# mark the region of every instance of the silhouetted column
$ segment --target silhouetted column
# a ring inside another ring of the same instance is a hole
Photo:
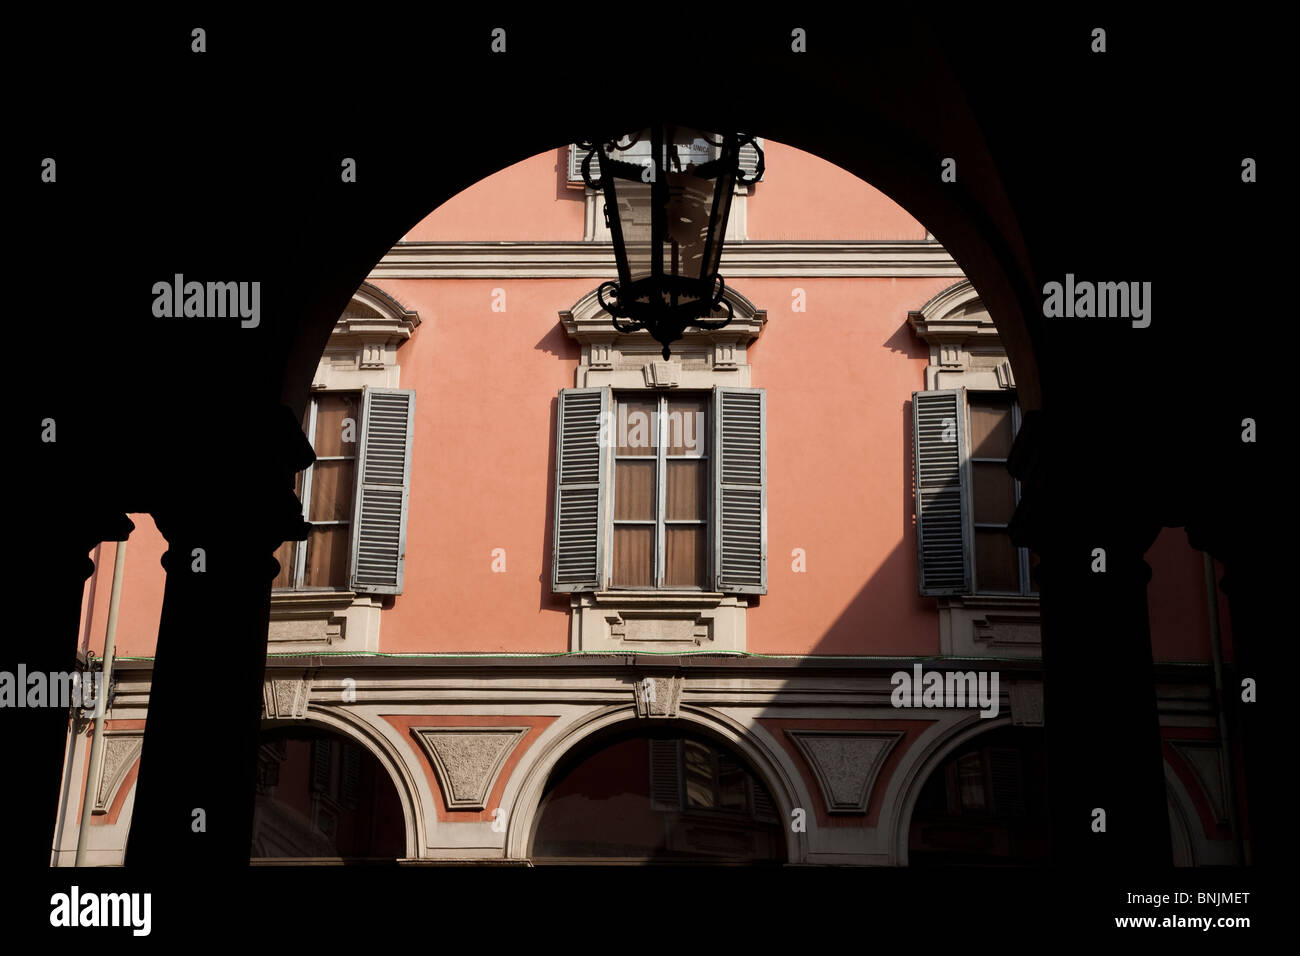
[[[272,553],[284,540],[303,540],[307,529],[292,489],[293,475],[314,460],[309,446],[287,408],[252,423],[247,416],[231,416],[241,440],[236,459],[216,473],[187,475],[186,495],[154,513],[169,546],[163,560],[167,578],[126,860],[128,865],[248,865],[271,586],[279,567]]]
[[[28,675],[41,674],[47,682],[51,674],[76,671],[81,603],[86,581],[96,568],[87,553],[101,541],[125,539],[134,526],[124,514],[104,511],[93,514],[74,508],[47,517],[52,525],[13,537],[23,548],[26,572],[32,577],[22,596],[36,611],[35,626],[8,635],[0,656],[0,670],[17,678],[21,670]],[[19,867],[49,867],[57,818],[70,713],[66,707],[52,706],[47,683],[45,707],[16,706],[0,709],[0,732],[9,750],[6,761],[12,772],[3,788],[6,857]],[[15,686],[15,692],[27,699],[28,687]]]
[[[1277,694],[1277,686],[1260,686],[1269,676],[1277,678],[1288,673],[1277,652],[1285,638],[1263,609],[1278,604],[1276,585],[1268,584],[1267,554],[1257,541],[1258,529],[1245,522],[1227,520],[1221,515],[1187,528],[1191,546],[1206,551],[1223,563],[1226,572],[1217,585],[1226,596],[1231,628],[1231,659],[1226,666],[1223,698],[1230,746],[1237,761],[1235,787],[1240,781],[1239,823],[1248,847],[1247,861],[1255,866],[1279,863],[1277,833],[1270,825],[1277,818],[1271,806],[1273,796],[1286,790],[1278,770],[1279,758],[1266,752],[1264,739],[1270,724],[1264,717],[1261,694]],[[1241,499],[1225,489],[1226,510]]]
[[[1038,552],[1044,670],[1044,699],[1053,862],[1070,866],[1171,865],[1172,855],[1146,592],[1151,570],[1142,558],[1161,526],[1135,510],[1122,456],[1086,462],[1078,451],[1077,428],[1048,433],[1042,411],[1028,413],[1008,466],[1022,482],[1022,501],[1011,530],[1015,541]]]

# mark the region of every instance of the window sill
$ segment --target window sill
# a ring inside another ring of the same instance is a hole
[[[268,651],[273,653],[324,651],[377,651],[381,602],[378,596],[359,595],[349,590],[295,590],[285,589],[272,591],[268,637]]]
[[[1041,627],[1039,597],[1007,594],[975,594],[940,599],[938,603],[940,623],[941,651],[944,655],[1041,658]]]
[[[695,650],[742,651],[745,647],[745,611],[749,604],[748,596],[684,590],[606,590],[572,595],[570,649],[576,651],[672,651]]]

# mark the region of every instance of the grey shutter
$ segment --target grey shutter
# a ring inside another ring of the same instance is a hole
[[[568,181],[578,183],[583,183],[582,168],[582,162],[588,152],[576,144],[570,144],[568,151]],[[599,147],[591,164],[590,171],[593,181],[599,181],[600,175],[600,161],[601,151]]]
[[[340,801],[346,809],[356,809],[359,803],[360,785],[361,751],[359,746],[349,742],[342,745],[342,762],[340,774]]]
[[[778,818],[777,808],[773,800],[763,784],[751,776],[749,782],[752,799],[751,805],[753,818],[763,822],[776,822]]]
[[[742,170],[747,177],[752,177],[757,168],[758,162],[758,154],[753,145],[747,143],[741,147],[739,154],[739,163]],[[765,142],[760,138],[756,137],[756,141],[761,149]],[[764,177],[760,177],[758,181],[763,181]]]
[[[681,810],[680,740],[649,739],[650,779],[650,796],[652,809],[667,810]]]
[[[1024,816],[1026,812],[1020,752],[1012,748],[1001,748],[993,747],[986,751],[989,791],[991,795],[990,802],[994,813],[1001,816]]]
[[[320,792],[329,793],[331,788],[332,766],[332,745],[329,739],[318,738],[312,741],[312,778],[311,787],[314,792]]]
[[[410,477],[411,443],[414,419],[415,393],[412,389],[368,388],[363,393],[362,426],[359,450],[349,574],[350,589],[358,593],[400,594],[402,590]]]
[[[601,587],[604,567],[605,489],[609,467],[607,463],[613,451],[611,440],[601,445],[601,424],[608,421],[612,405],[610,388],[567,388],[560,391],[557,420],[556,485],[552,574],[552,590],[556,592],[595,590]]]
[[[952,595],[969,593],[971,582],[971,538],[968,521],[969,491],[965,397],[963,389],[914,392],[912,396],[915,480],[915,505],[918,542],[919,586],[921,595]]]
[[[720,387],[714,388],[714,517],[716,526],[714,542],[715,587],[719,592],[766,594],[767,547],[766,524],[766,492],[765,389]]]

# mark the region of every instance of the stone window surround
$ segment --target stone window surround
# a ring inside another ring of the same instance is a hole
[[[612,242],[612,236],[603,216],[604,196],[584,184],[570,184],[574,188],[581,187],[584,191],[584,242]],[[728,215],[728,219],[724,238],[725,242],[747,240],[747,197],[753,189],[753,185],[736,184]]]
[[[918,337],[930,346],[930,362],[925,371],[925,390],[963,387],[975,391],[994,391],[1015,389],[1014,375],[992,320],[969,279],[963,279],[932,297],[920,310],[909,313],[909,322]],[[973,594],[937,598],[940,630],[940,646],[942,655],[1037,658],[1041,656],[1041,624],[1038,598],[1030,596]]]
[[[581,345],[581,358],[575,374],[575,387],[609,386],[619,391],[640,390],[653,394],[672,389],[691,390],[711,389],[717,385],[750,387],[750,367],[747,361],[747,346],[760,335],[768,316],[729,286],[724,295],[733,307],[733,320],[726,328],[716,331],[691,330],[673,346],[671,360],[663,361],[660,346],[646,331],[625,335],[616,332],[592,289],[570,309],[559,312],[566,332]],[[756,596],[670,589],[612,590],[571,594],[570,651],[745,651],[745,609],[756,601]]]
[[[365,282],[357,291],[334,328],[312,380],[312,392],[359,391],[367,387],[400,388],[400,371],[396,352],[420,324],[420,316],[377,287]],[[272,590],[268,648],[269,652],[354,651],[378,651],[382,597],[339,589]]]

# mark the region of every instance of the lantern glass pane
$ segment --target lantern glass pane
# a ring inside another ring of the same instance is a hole
[[[650,184],[631,180],[619,179],[616,184],[617,194],[617,211],[622,231],[630,278],[635,279],[651,275],[652,197]]]
[[[704,257],[709,236],[715,183],[689,172],[666,172],[665,177],[668,189],[668,204],[666,217],[664,243],[664,270],[666,274],[699,278],[705,276],[705,262]]]

